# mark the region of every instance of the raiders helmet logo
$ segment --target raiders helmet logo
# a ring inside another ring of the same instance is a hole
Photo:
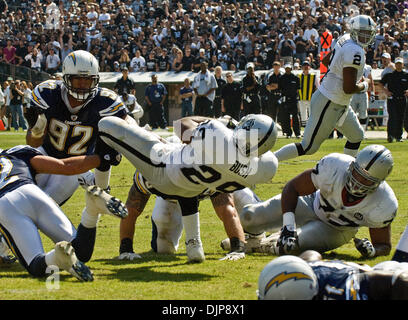
[[[360,221],[363,220],[363,215],[360,213],[358,212],[354,214],[354,217],[358,220]]]
[[[76,115],[71,115],[71,119],[72,121],[76,121],[78,118],[78,116]]]
[[[248,131],[252,128],[255,122],[255,120],[253,119],[249,119],[249,120],[245,122],[242,126],[242,129],[244,129]]]

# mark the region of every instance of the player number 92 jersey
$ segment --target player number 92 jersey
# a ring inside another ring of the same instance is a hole
[[[59,158],[63,158],[91,153],[97,137],[99,120],[105,116],[113,116],[124,117],[126,114],[126,109],[123,103],[117,94],[109,89],[99,88],[94,96],[87,101],[77,112],[70,107],[67,96],[67,91],[62,81],[48,80],[37,85],[32,93],[30,106],[46,116],[48,124],[47,131],[42,146],[49,156]]]
[[[323,78],[319,87],[319,91],[330,100],[335,103],[341,105],[348,106],[351,100],[352,94],[346,94],[343,90],[343,69],[349,67],[357,69],[357,81],[359,81],[363,74],[363,69],[365,65],[365,54],[364,49],[354,42],[351,38],[349,34],[346,34],[340,37],[331,53],[330,61],[327,72]]]

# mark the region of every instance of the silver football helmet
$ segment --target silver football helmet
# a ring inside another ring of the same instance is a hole
[[[258,287],[257,294],[259,300],[311,300],[318,294],[318,282],[317,277],[310,265],[305,261],[297,256],[285,255],[274,259],[265,266],[260,275],[258,282]]]
[[[249,114],[241,119],[233,131],[233,140],[240,153],[246,157],[260,156],[264,153],[272,149],[275,144],[277,137],[277,129],[275,123],[269,116],[260,114]]]
[[[347,173],[345,186],[347,191],[354,196],[361,197],[373,192],[377,189],[381,182],[385,180],[392,170],[394,163],[391,153],[388,149],[381,145],[369,145],[360,151],[357,155],[355,161],[352,162]]]
[[[366,15],[358,15],[349,20],[349,30],[351,38],[359,45],[364,48],[372,43],[376,34],[376,24],[372,18]]]
[[[71,96],[80,101],[85,101],[92,95],[96,93],[99,82],[99,64],[97,59],[89,52],[81,50],[78,50],[71,53],[64,59],[62,68],[63,82],[68,91]],[[85,78],[89,79],[89,83],[87,83],[86,87],[74,87],[72,80],[76,78]]]

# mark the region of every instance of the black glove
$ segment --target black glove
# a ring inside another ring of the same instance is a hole
[[[277,242],[277,246],[279,249],[279,255],[291,254],[290,253],[290,252],[298,248],[299,246],[297,233],[295,229],[292,231],[288,230],[287,226],[283,226],[281,230],[280,236]]]
[[[371,95],[370,98],[370,103],[374,103],[375,101],[375,95]]]
[[[94,153],[100,156],[100,162],[101,160],[100,166],[96,168],[101,171],[108,171],[111,165],[116,166],[120,163],[122,157],[121,154],[109,146],[98,136],[95,147],[95,149]]]
[[[370,241],[366,238],[361,239],[355,238],[354,239],[354,243],[356,248],[362,255],[364,257],[370,258],[375,256],[376,251],[374,247]]]

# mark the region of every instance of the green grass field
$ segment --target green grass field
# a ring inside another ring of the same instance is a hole
[[[249,254],[244,260],[234,261],[219,261],[224,255],[219,242],[226,237],[222,224],[213,210],[209,199],[200,203],[201,235],[207,260],[201,264],[187,264],[183,236],[177,255],[157,255],[150,250],[151,228],[150,218],[155,198],[151,197],[145,211],[138,219],[134,247],[136,252],[141,254],[143,258],[133,262],[123,262],[112,259],[118,255],[119,235],[119,219],[103,216],[99,223],[94,254],[92,259],[88,264],[94,273],[95,280],[91,283],[81,283],[64,271],[60,275],[60,288],[56,290],[47,290],[45,279],[33,279],[18,263],[11,266],[0,266],[0,300],[31,299],[63,299],[84,300],[88,299],[155,300],[256,300],[256,294],[258,275],[267,262],[275,257],[262,254]],[[392,236],[393,248],[390,256],[367,260],[361,259],[352,242],[324,255],[325,258],[335,258],[373,265],[381,261],[390,259],[401,234],[407,224],[408,201],[407,188],[408,167],[406,163],[407,142],[390,144],[382,140],[365,140],[361,147],[374,143],[383,144],[391,150],[395,161],[395,168],[387,181],[395,192],[399,202],[398,214],[392,225]],[[316,154],[299,158],[280,164],[277,174],[271,183],[257,186],[256,192],[261,199],[265,200],[279,193],[287,181],[304,170],[310,168],[323,156],[332,152],[342,152],[345,140],[327,140]],[[133,168],[125,158],[120,165],[112,169],[111,186],[113,195],[125,201],[132,182]],[[74,195],[62,208],[74,225],[78,225],[84,204],[84,192],[79,188]],[[24,133],[0,133],[0,148],[6,148],[19,144],[24,144]],[[53,245],[49,239],[42,237],[45,251],[52,249]],[[356,236],[361,237],[368,237],[368,228],[362,228]],[[276,145],[276,149],[292,141],[285,139],[279,139]]]

